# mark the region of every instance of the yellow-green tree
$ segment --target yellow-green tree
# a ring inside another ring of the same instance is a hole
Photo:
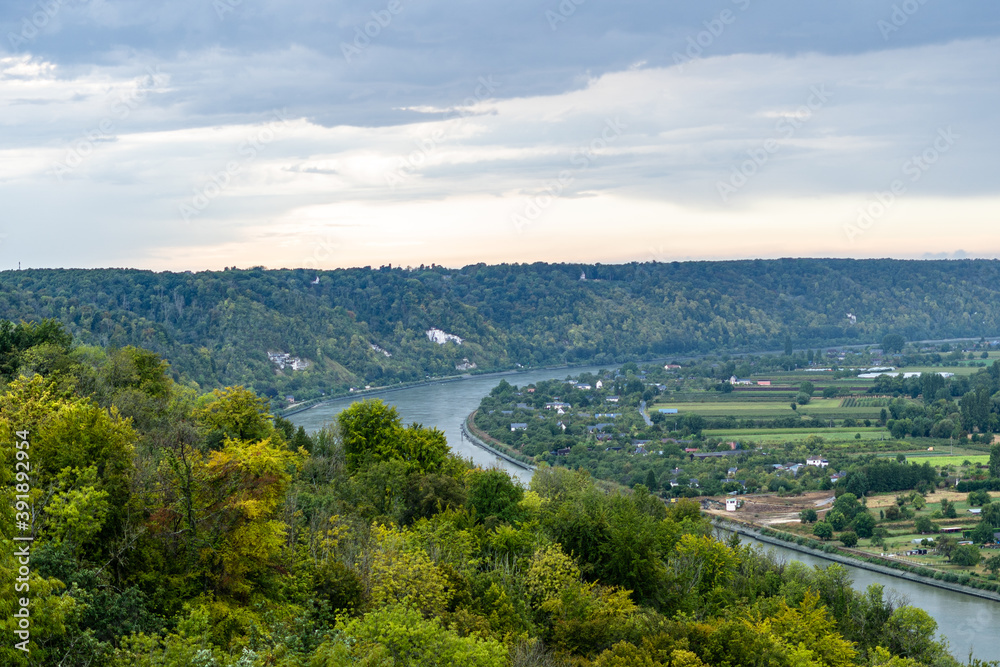
[[[201,550],[202,562],[207,564],[220,590],[237,595],[250,593],[251,584],[269,572],[275,566],[285,539],[286,526],[277,519],[278,511],[283,504],[295,467],[302,463],[305,452],[295,453],[276,445],[271,438],[257,441],[227,439],[222,449],[213,452],[199,467],[202,534],[204,539]]]

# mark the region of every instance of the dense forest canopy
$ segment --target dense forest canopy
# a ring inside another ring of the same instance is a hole
[[[935,636],[936,622],[926,613],[885,596],[879,585],[856,593],[844,568],[815,569],[780,562],[735,540],[719,541],[693,501],[665,504],[640,484],[630,491],[608,492],[583,471],[543,467],[526,490],[501,470],[482,470],[453,455],[439,430],[402,422],[394,409],[377,400],[355,403],[330,426],[312,435],[269,413],[265,399],[240,386],[200,393],[172,381],[167,364],[147,349],[74,347],[57,324],[1,327],[8,370],[0,390],[0,583],[0,623],[9,641],[0,647],[0,664],[14,665],[209,667],[442,667],[454,665],[473,667],[729,667],[754,665],[780,667],[959,667]]]
[[[170,362],[175,379],[205,389],[243,383],[273,399],[293,395],[299,400],[367,385],[383,385],[474,369],[481,371],[564,363],[602,363],[723,349],[731,351],[813,347],[836,343],[873,343],[893,334],[908,340],[988,336],[1000,333],[1000,261],[938,261],[786,259],[721,262],[637,263],[618,265],[547,264],[416,268],[363,268],[329,271],[248,269],[193,273],[157,273],[135,270],[29,270],[0,272],[0,317],[17,322],[56,318],[80,343],[118,347],[133,345],[152,350]],[[279,369],[267,352],[283,352],[309,363],[305,370]],[[433,328],[461,338],[463,343],[431,341],[425,333]]]

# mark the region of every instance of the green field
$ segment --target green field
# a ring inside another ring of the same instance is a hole
[[[757,400],[740,400],[736,397],[728,400],[717,400],[701,402],[668,402],[657,403],[649,408],[651,413],[661,408],[676,408],[679,415],[688,414],[697,414],[707,417],[720,417],[731,416],[741,418],[769,418],[793,416],[794,414],[814,416],[829,419],[843,419],[848,417],[858,419],[877,419],[881,410],[877,407],[842,407],[842,398],[814,398],[808,405],[798,406],[794,413],[791,409],[787,397],[769,401]]]
[[[802,430],[790,433],[775,433],[769,430],[755,430],[751,434],[735,436],[727,435],[718,435],[714,437],[727,438],[737,438],[742,442],[756,443],[760,444],[767,443],[781,443],[805,441],[812,436],[818,436],[828,443],[837,443],[856,442],[855,434],[861,433],[861,440],[875,440],[888,439],[888,434],[883,430],[879,432],[868,432],[855,429],[848,432],[829,432],[830,428],[821,430]]]
[[[964,461],[968,461],[972,464],[981,463],[986,464],[989,460],[989,455],[950,455],[945,452],[938,454],[934,452],[921,452],[919,453],[904,453],[909,463],[915,462],[920,463],[927,461],[936,466],[961,466]]]

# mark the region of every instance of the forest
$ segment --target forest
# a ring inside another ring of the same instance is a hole
[[[251,269],[176,273],[120,269],[7,271],[0,273],[0,316],[15,322],[57,319],[79,343],[103,348],[133,346],[151,350],[169,361],[173,381],[203,391],[235,385],[249,386],[278,406],[290,396],[299,401],[368,386],[383,386],[454,374],[536,366],[586,363],[603,364],[722,350],[733,352],[772,350],[882,341],[886,335],[915,340],[989,336],[1000,333],[1000,261],[938,261],[790,259],[686,263],[472,265],[457,270],[437,266],[360,268],[329,271]],[[309,364],[303,370],[277,367],[267,352],[286,353]],[[431,342],[426,332],[435,328],[459,338],[462,342]]]
[[[239,385],[202,392],[173,380],[170,366],[154,352],[131,346],[104,348],[76,344],[60,324],[47,321],[1,325],[0,501],[0,623],[8,640],[0,649],[3,665],[319,667],[364,666],[575,667],[824,666],[949,667],[961,665],[935,637],[936,624],[925,612],[886,595],[877,584],[858,593],[844,569],[787,564],[715,532],[692,500],[666,504],[641,486],[611,491],[584,472],[543,465],[526,489],[500,470],[479,468],[453,455],[440,430],[402,422],[393,408],[375,400],[356,403],[329,426],[311,435],[270,413],[265,398]]]

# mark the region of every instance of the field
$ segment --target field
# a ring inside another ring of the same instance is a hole
[[[946,453],[939,455],[932,453],[918,453],[906,452],[907,462],[913,462],[922,463],[926,461],[930,462],[932,466],[962,466],[965,461],[968,461],[974,465],[978,463],[987,464],[989,460],[989,455],[949,455]]]
[[[758,443],[775,443],[798,442],[804,441],[813,436],[821,437],[826,443],[847,442],[854,442],[858,440],[878,440],[889,439],[885,429],[863,427],[850,429],[836,428],[784,430],[780,429],[761,429],[707,430],[703,432],[706,437],[716,437],[724,439],[738,439],[743,442]],[[858,433],[861,437],[857,438]]]
[[[844,398],[814,398],[808,405],[798,406],[794,412],[790,407],[790,401],[787,397],[773,398],[769,400],[745,400],[735,391],[732,399],[726,400],[716,400],[701,402],[688,401],[678,402],[668,400],[657,403],[649,409],[651,413],[661,408],[676,408],[679,414],[697,414],[707,417],[723,417],[730,416],[743,419],[788,417],[796,415],[809,416],[826,419],[878,419],[880,412],[879,407],[843,407]]]

